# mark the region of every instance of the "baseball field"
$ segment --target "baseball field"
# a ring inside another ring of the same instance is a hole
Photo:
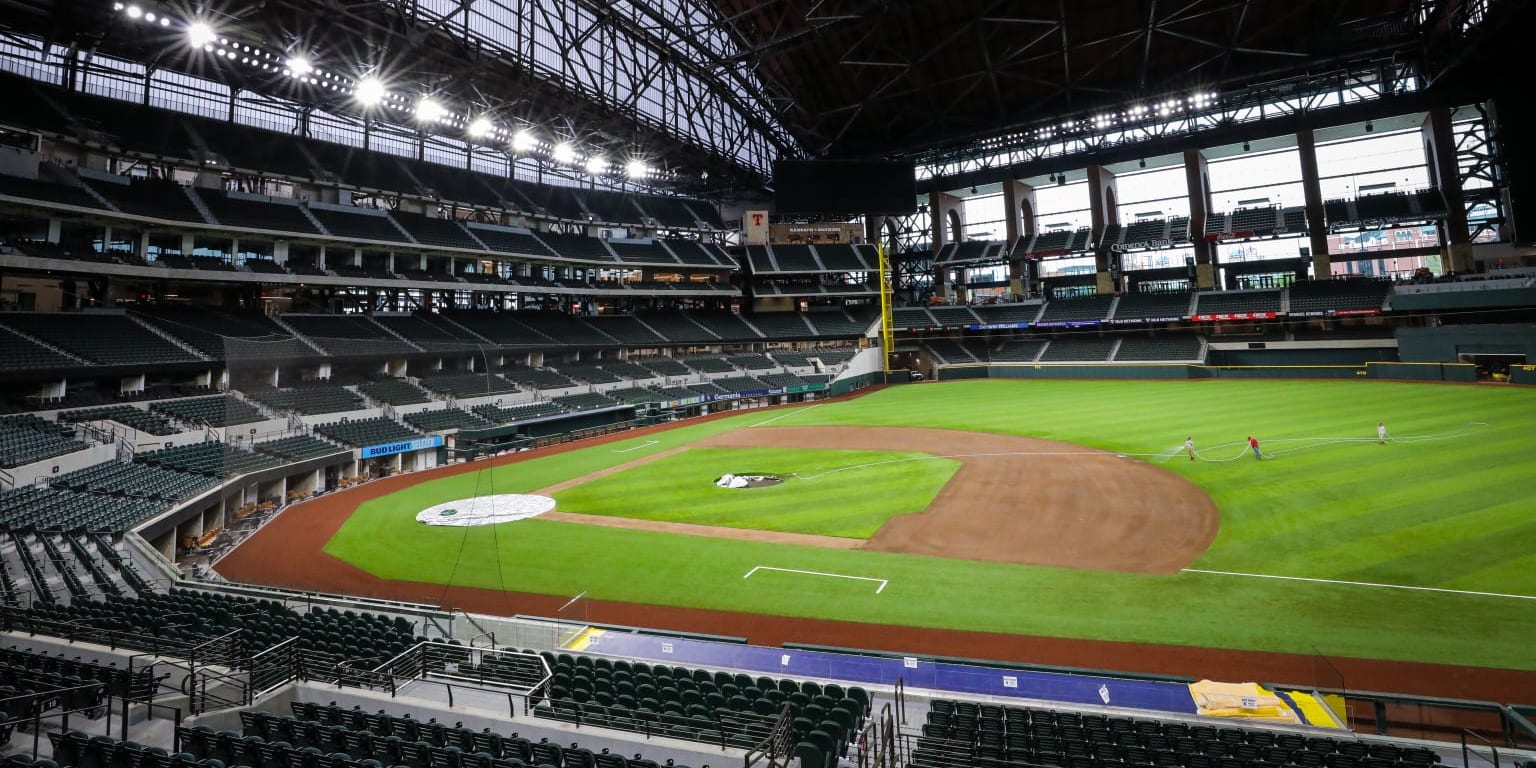
[[[616,440],[380,481],[288,512],[220,565],[233,578],[302,587],[428,598],[466,590],[563,599],[581,592],[604,605],[649,605],[653,622],[679,609],[951,631],[1536,671],[1530,640],[1536,636],[1536,389],[1351,381],[1100,382],[983,380],[893,387],[845,401],[754,411],[639,433]],[[477,528],[425,526],[414,515],[440,502],[510,492],[554,496],[558,511],[534,519]],[[719,488],[713,481],[725,473],[778,476],[783,482],[762,488]],[[900,651],[904,640],[888,631],[868,643]],[[1185,456],[1184,438],[1193,437],[1200,460]],[[1262,460],[1247,450],[1250,434],[1261,442]],[[507,611],[536,611],[509,597]],[[1378,421],[1388,428],[1387,444],[1377,442]],[[284,569],[276,551],[302,564]]]

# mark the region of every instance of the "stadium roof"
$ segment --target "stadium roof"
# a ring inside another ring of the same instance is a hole
[[[1427,32],[1450,5],[1399,0],[913,0],[714,0],[743,43],[743,55],[761,60],[759,75],[784,108],[785,122],[811,153],[850,157],[907,154],[963,139],[982,138],[1056,116],[1192,92],[1215,92],[1343,62],[1421,49]]]

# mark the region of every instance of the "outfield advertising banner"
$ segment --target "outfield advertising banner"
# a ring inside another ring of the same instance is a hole
[[[729,401],[733,400],[769,396],[818,392],[828,389],[828,384],[803,384],[792,386],[742,392],[704,395],[694,398],[663,401],[658,404],[662,407],[667,408],[689,407],[706,403]]]
[[[442,435],[434,435],[427,437],[406,441],[363,447],[361,451],[361,458],[366,459],[376,458],[425,449],[441,447],[444,443]]]
[[[1205,314],[1199,314],[1192,316],[1191,320],[1198,322],[1210,322],[1275,319],[1278,313],[1271,311],[1266,312],[1252,312]]]
[[[1035,327],[1042,328],[1094,328],[1099,327],[1104,324],[1102,320],[1096,319],[1092,320],[1050,321],[1035,323]]]
[[[997,322],[993,323],[971,324],[964,327],[968,330],[975,331],[1028,329],[1031,323],[1025,322]]]
[[[1139,317],[1119,319],[1113,319],[1108,322],[1112,325],[1153,324],[1181,322],[1186,318],[1179,316],[1172,316],[1168,317]]]

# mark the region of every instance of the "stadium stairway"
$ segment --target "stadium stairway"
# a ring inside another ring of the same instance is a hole
[[[201,360],[213,360],[210,356],[154,325],[146,319],[134,313],[130,313],[126,315],[129,320],[186,352]]]

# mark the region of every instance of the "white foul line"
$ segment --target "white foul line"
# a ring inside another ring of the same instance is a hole
[[[614,449],[613,452],[624,453],[630,452],[652,446],[652,445],[659,444],[660,440],[649,440],[641,444],[625,449]]]
[[[1195,569],[1185,568],[1181,572],[1215,575],[1220,575],[1341,585],[1429,592],[1512,599],[1536,600],[1536,595],[1515,594],[1430,587],[1315,578],[1278,575]]]
[[[793,409],[779,415],[755,424],[749,425],[747,428],[763,426],[787,417],[801,413],[821,406],[824,403],[819,403],[803,408]]]
[[[760,570],[767,571],[774,571],[807,575],[850,579],[877,582],[879,585],[875,591],[878,596],[888,584],[888,580],[884,579],[812,571],[795,569],[790,569],[766,566],[755,566],[742,577],[747,579]]]

